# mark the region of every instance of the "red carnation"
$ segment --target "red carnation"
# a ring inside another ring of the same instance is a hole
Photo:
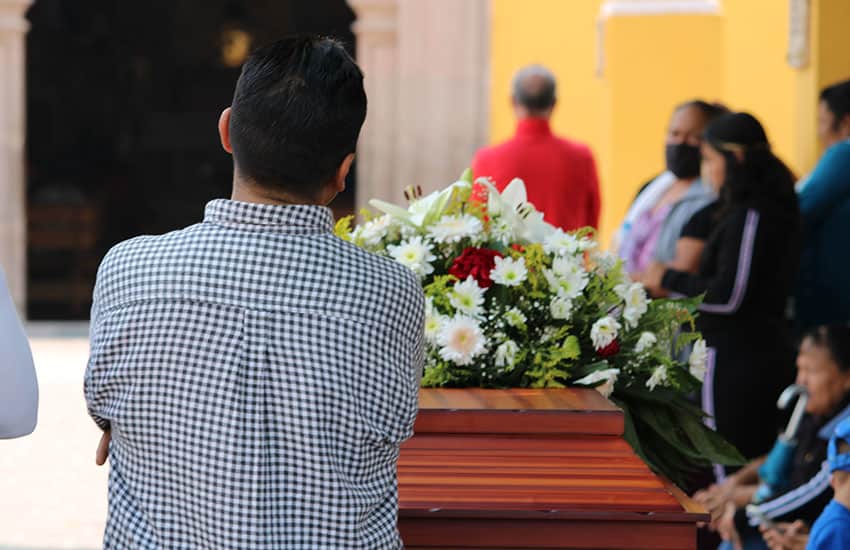
[[[620,346],[618,340],[614,339],[610,344],[596,351],[600,357],[610,357],[616,355],[620,350]]]
[[[504,256],[497,251],[491,249],[470,247],[465,249],[453,262],[448,273],[461,280],[465,280],[470,276],[474,278],[480,287],[485,288],[489,288],[493,283],[490,278],[490,274],[495,265],[495,258]]]

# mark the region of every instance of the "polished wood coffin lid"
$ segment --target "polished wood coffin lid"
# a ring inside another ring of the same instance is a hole
[[[671,484],[652,473],[623,439],[623,413],[594,390],[579,389],[545,390],[422,389],[415,436],[403,446],[398,464],[401,532],[408,547],[425,547],[423,536],[430,541],[439,536],[428,530],[428,519],[499,520],[499,529],[479,528],[492,534],[532,524],[527,521],[513,524],[509,520],[546,520],[542,525],[592,525],[605,526],[599,521],[624,526],[658,522],[681,525],[680,533],[695,533],[695,523],[709,519],[705,512]],[[460,528],[458,521],[439,524],[445,537],[464,537],[466,532],[450,533],[452,526]],[[466,522],[467,532],[475,524]]]

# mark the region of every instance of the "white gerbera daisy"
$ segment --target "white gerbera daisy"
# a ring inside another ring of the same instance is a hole
[[[650,332],[643,332],[640,336],[634,350],[638,353],[642,353],[650,349],[657,344],[657,338],[654,333]]]
[[[468,365],[478,356],[486,351],[486,339],[480,326],[476,320],[465,316],[460,315],[449,319],[445,322],[438,336],[438,343],[441,347],[439,353],[442,358],[461,366]]]
[[[516,355],[519,350],[519,346],[512,340],[507,340],[497,347],[495,354],[494,362],[497,367],[509,367],[513,365]]]
[[[703,382],[705,378],[708,354],[705,340],[699,339],[694,344],[689,359],[690,372],[694,377]]]
[[[475,279],[470,276],[465,281],[456,283],[452,289],[449,299],[453,307],[460,312],[473,317],[479,317],[483,312],[484,294],[486,289],[480,287]]]
[[[516,237],[514,229],[508,219],[499,216],[492,220],[489,226],[490,235],[493,240],[498,241],[505,245],[512,243]]]
[[[596,371],[576,381],[575,384],[579,385],[590,386],[602,382],[602,384],[595,387],[604,397],[609,397],[613,391],[617,379],[620,372],[619,369],[606,369],[604,370]]]
[[[434,268],[431,264],[436,258],[432,253],[430,245],[419,236],[416,236],[398,245],[391,245],[387,247],[388,252],[395,260],[409,268],[421,278],[433,272]]]
[[[573,305],[572,300],[559,296],[555,296],[550,303],[550,313],[554,319],[558,319],[565,320],[569,319],[572,313]]]
[[[600,275],[605,276],[616,267],[619,259],[615,254],[607,251],[596,251],[591,252],[590,261],[596,266],[596,270]]]
[[[600,350],[605,348],[613,342],[618,336],[621,325],[613,317],[607,316],[600,319],[594,323],[591,329],[591,338],[596,350]]]
[[[491,270],[490,277],[494,283],[508,287],[518,286],[527,279],[527,270],[524,257],[518,259],[495,257],[495,267]]]
[[[426,302],[425,329],[425,336],[426,342],[433,344],[436,343],[438,336],[448,318],[448,317],[439,313],[433,305],[433,298],[429,297]]]
[[[481,222],[477,217],[467,214],[459,216],[444,216],[428,228],[429,235],[438,243],[456,243],[465,238],[479,236],[483,230],[483,226]]]
[[[646,383],[647,388],[651,391],[655,389],[658,385],[664,386],[668,381],[667,370],[664,365],[660,365],[654,369],[652,374]]]
[[[623,317],[626,321],[627,326],[633,327],[637,326],[638,320],[647,312],[649,300],[643,286],[639,283],[633,283],[625,289],[623,297],[625,303],[625,307],[623,313]]]

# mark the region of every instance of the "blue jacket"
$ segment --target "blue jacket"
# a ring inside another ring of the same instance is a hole
[[[827,149],[800,193],[799,204],[804,224],[804,245],[795,299],[796,322],[798,329],[803,330],[818,325],[837,322],[850,322],[850,140],[844,140]]]

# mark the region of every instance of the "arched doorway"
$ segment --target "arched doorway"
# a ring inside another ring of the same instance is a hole
[[[104,3],[96,0],[38,0],[26,14],[32,26],[27,38],[27,117],[28,317],[35,319],[87,319],[92,287],[99,259],[112,245],[133,235],[167,232],[200,220],[205,202],[229,194],[231,167],[229,158],[220,148],[215,127],[220,110],[229,103],[248,43],[263,44],[290,33],[319,33],[340,37],[355,53],[355,38],[350,29],[355,16],[345,0],[201,0]],[[342,213],[353,208],[354,181],[333,206]]]

